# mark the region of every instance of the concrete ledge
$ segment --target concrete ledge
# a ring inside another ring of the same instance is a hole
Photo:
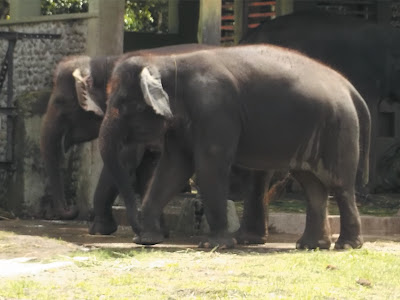
[[[362,235],[381,236],[400,235],[400,216],[384,217],[368,216],[365,215],[361,216],[362,228]],[[274,233],[294,234],[297,235],[303,233],[305,226],[305,214],[289,213],[269,213],[269,232]],[[171,231],[175,229],[181,213],[181,209],[175,202],[174,205],[168,206],[165,212],[166,222]],[[114,214],[119,225],[128,225],[125,214],[125,207],[114,207]],[[340,216],[336,215],[331,215],[329,218],[332,234],[338,234],[340,231]]]
[[[363,235],[389,235],[400,234],[400,216],[387,217],[365,216],[367,215],[361,216],[362,232]],[[304,230],[305,226],[305,214],[285,213],[273,213],[269,215],[269,227],[271,231],[279,233],[301,234]],[[329,220],[332,234],[338,234],[340,231],[340,215],[330,215]]]
[[[1,20],[0,22],[0,26],[8,26],[24,24],[29,23],[53,22],[58,21],[65,21],[83,19],[99,18],[99,13],[88,12],[86,13],[77,13],[65,14],[49,15],[45,15],[30,17],[24,17],[17,20]]]

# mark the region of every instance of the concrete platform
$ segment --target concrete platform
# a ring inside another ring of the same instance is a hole
[[[380,217],[365,215],[361,215],[362,233],[364,235],[374,235],[379,236],[400,235],[400,216],[384,217]],[[300,234],[304,231],[305,225],[305,214],[287,213],[271,213],[269,216],[269,226],[272,231],[279,233]],[[329,218],[332,234],[338,234],[340,230],[340,215],[331,215]]]
[[[388,217],[379,217],[367,215],[361,215],[362,229],[362,234],[365,236],[373,236],[382,237],[389,236],[400,239],[400,215]],[[270,233],[278,233],[294,235],[300,235],[304,231],[306,218],[305,214],[297,213],[269,213],[269,223],[268,225]],[[166,223],[171,230],[175,230],[181,219],[182,204],[181,200],[175,200],[166,207],[165,211]],[[124,207],[114,207],[114,214],[117,220],[118,224],[124,226],[129,225],[127,221]],[[331,229],[331,233],[335,235],[339,234],[340,228],[340,215],[331,215],[329,218]],[[185,228],[192,227],[202,227],[199,225],[188,224]],[[193,220],[198,219],[198,216],[193,216]],[[182,227],[181,223],[178,227]]]

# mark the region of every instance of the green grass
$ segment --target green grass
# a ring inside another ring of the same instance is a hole
[[[345,251],[294,251],[279,253],[263,253],[238,251],[222,252],[206,252],[193,250],[181,251],[166,251],[146,249],[139,249],[126,252],[111,250],[102,250],[89,253],[76,253],[89,257],[83,262],[76,262],[74,266],[27,278],[4,279],[0,280],[0,298],[29,299],[211,299],[367,299],[400,299],[400,253],[390,253],[366,249]]]

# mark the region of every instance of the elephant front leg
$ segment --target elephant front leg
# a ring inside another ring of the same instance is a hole
[[[138,244],[149,245],[160,243],[164,240],[165,232],[161,229],[160,221],[162,215],[163,209],[172,197],[179,193],[190,177],[193,173],[193,164],[191,159],[185,151],[179,147],[174,137],[170,136],[166,138],[165,147],[154,173],[154,175],[143,201],[141,212],[142,229],[140,235],[135,238],[134,242]]]
[[[117,189],[114,185],[112,180],[106,170],[103,168],[97,185],[94,197],[94,219],[89,229],[89,234],[94,235],[98,234],[103,235],[109,235],[113,233],[117,230],[118,226],[113,216],[112,211],[112,206],[116,197],[118,193]]]
[[[328,190],[316,176],[310,172],[302,171],[292,173],[295,178],[301,185],[306,193],[307,201],[306,223],[305,230],[301,238],[297,241],[296,246],[297,249],[314,249],[318,248],[323,249],[329,249],[331,244],[330,231],[330,226],[328,220],[327,208],[328,198]]]
[[[335,249],[360,248],[363,244],[363,239],[361,235],[361,223],[359,213],[356,205],[354,189],[345,190],[341,189],[334,192],[334,197],[337,202],[339,208],[340,214],[340,235],[338,239],[335,244]]]

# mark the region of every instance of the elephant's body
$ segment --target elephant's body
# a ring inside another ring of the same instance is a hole
[[[184,55],[132,58],[120,61],[113,74],[110,86],[110,104],[100,131],[100,150],[106,167],[117,177],[121,176],[120,169],[112,160],[112,145],[118,142],[122,132],[128,132],[139,141],[157,138],[154,132],[158,127],[159,135],[165,137],[164,148],[153,179],[142,206],[142,224],[138,224],[134,212],[129,216],[133,229],[139,233],[138,242],[145,244],[162,241],[159,231],[158,217],[164,206],[187,178],[196,172],[197,179],[205,204],[205,210],[215,244],[233,245],[226,232],[226,199],[230,166],[237,164],[242,167],[262,171],[272,169],[289,168],[303,186],[308,197],[307,226],[298,247],[329,248],[330,240],[326,212],[327,197],[329,189],[336,194],[342,217],[341,235],[336,246],[341,248],[348,244],[353,247],[361,246],[360,222],[354,198],[354,185],[360,157],[360,170],[365,180],[368,172],[369,130],[369,112],[361,96],[345,78],[333,70],[298,53],[273,46],[261,45],[199,51]],[[128,187],[120,180],[119,188],[126,201],[130,203]],[[144,134],[151,127],[152,137]],[[366,126],[360,127],[360,122],[365,122]],[[165,129],[165,119],[169,125]]]
[[[42,126],[41,133],[41,151],[48,177],[52,199],[52,215],[48,215],[49,218],[74,219],[80,211],[75,207],[68,207],[64,193],[62,170],[61,166],[63,153],[73,145],[92,140],[97,138],[106,107],[106,90],[108,81],[115,64],[120,57],[116,56],[91,58],[83,55],[64,58],[57,66],[54,73],[54,85]],[[91,234],[110,234],[116,230],[117,226],[112,215],[111,207],[117,195],[118,191],[108,173],[103,168],[97,185],[94,197],[94,221],[90,229]],[[159,156],[159,151],[145,150],[145,145],[134,144],[125,146],[116,156],[125,164],[132,175],[131,182],[136,182],[135,186],[136,192],[143,194]],[[187,45],[171,46],[131,52],[121,57],[178,53],[186,52],[196,49],[210,48],[206,45],[188,44]]]
[[[264,23],[257,28],[249,32],[242,40],[242,44],[266,43],[273,44],[297,50],[328,65],[346,76],[361,94],[370,109],[372,120],[372,136],[373,140],[378,137],[379,105],[386,97],[396,101],[400,100],[400,74],[399,70],[400,56],[400,31],[389,24],[385,25],[380,25],[358,18],[325,14],[321,12],[300,12],[280,17]],[[371,154],[370,159],[371,169],[369,190],[373,192],[376,185],[376,172],[377,160],[380,154],[377,153],[376,143],[372,143],[371,148]]]

